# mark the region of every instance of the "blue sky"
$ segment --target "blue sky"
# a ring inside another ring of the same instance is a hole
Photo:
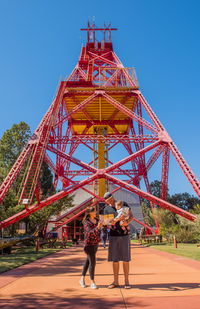
[[[200,18],[200,1],[171,0],[165,1],[159,0],[101,1],[33,0],[0,0],[0,36],[1,40],[0,57],[0,99],[1,109],[0,136],[15,123],[26,121],[34,131],[52,101],[59,81],[69,75],[76,63],[79,55],[81,46],[85,41],[85,34],[78,29],[85,26],[88,19],[94,17],[97,25],[102,26],[104,22],[111,22],[113,26],[118,28],[113,37],[115,51],[125,66],[130,67],[135,66],[142,92],[193,170],[198,178],[200,178],[199,156],[200,144],[199,134],[200,130],[200,94],[199,90],[200,76]],[[181,174],[172,159],[172,167],[170,175],[171,192],[181,192],[186,191],[193,194],[193,190]]]

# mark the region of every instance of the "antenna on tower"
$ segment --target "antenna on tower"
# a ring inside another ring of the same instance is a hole
[[[89,27],[85,28],[82,28],[79,30],[83,31],[87,31],[87,37],[88,43],[95,43],[95,45],[97,44],[96,41],[96,31],[100,31],[103,32],[103,37],[102,41],[111,43],[112,42],[111,37],[111,32],[117,30],[117,28],[111,28],[111,24],[110,22],[107,26],[104,22],[104,26],[105,27],[101,28],[96,27],[94,20],[94,16],[92,22],[88,20],[87,26]]]

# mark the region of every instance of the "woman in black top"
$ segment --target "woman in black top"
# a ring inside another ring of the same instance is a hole
[[[85,216],[83,220],[84,232],[84,250],[87,256],[86,260],[83,266],[82,275],[82,276],[79,282],[82,287],[86,287],[85,282],[85,276],[87,272],[87,271],[89,267],[89,271],[91,282],[91,283],[90,287],[94,289],[98,289],[94,281],[94,276],[96,261],[96,253],[98,248],[98,244],[100,241],[100,230],[102,225],[96,217],[96,211],[94,207],[89,207],[86,211]]]

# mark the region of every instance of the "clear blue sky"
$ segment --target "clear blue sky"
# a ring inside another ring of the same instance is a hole
[[[42,0],[0,0],[0,36],[1,40],[0,57],[0,101],[1,107],[0,136],[15,123],[25,121],[34,130],[49,106],[55,93],[59,81],[69,75],[76,63],[79,55],[81,46],[85,41],[85,33],[81,33],[80,28],[85,26],[88,19],[94,16],[97,25],[102,26],[104,22],[111,22],[113,26],[119,29],[113,36],[114,49],[126,67],[135,66],[141,89],[149,103],[164,125],[195,173],[200,178],[199,156],[200,144],[199,134],[200,130],[200,93],[199,89],[200,77],[200,0],[166,0],[127,0],[123,1],[113,0],[92,1]],[[173,161],[170,173],[171,192],[181,192],[186,191],[193,193],[191,188],[180,174]]]

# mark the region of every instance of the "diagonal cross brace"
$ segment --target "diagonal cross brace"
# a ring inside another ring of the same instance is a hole
[[[158,133],[158,129],[153,125],[141,117],[139,116],[135,113],[110,96],[104,92],[102,95],[106,100],[108,102],[117,108],[122,112],[128,116],[132,119],[136,121],[142,125],[147,129],[154,133]]]
[[[107,180],[111,181],[116,184],[138,195],[143,198],[144,198],[165,209],[167,209],[175,213],[192,221],[195,221],[197,217],[194,215],[166,201],[159,198],[136,187],[123,181],[116,178],[106,173],[104,176]]]
[[[61,120],[56,123],[55,122],[55,126],[56,126],[61,123],[69,119],[74,114],[80,111],[81,110],[99,95],[98,91],[97,91],[94,93],[79,104],[72,109],[71,112],[68,113],[66,117],[65,115]]]
[[[59,192],[35,205],[32,206],[16,214],[9,218],[4,220],[5,221],[0,222],[0,228],[4,228],[22,219],[39,210],[51,204],[56,201],[61,199],[69,194],[82,187],[90,183],[96,179],[97,177],[98,179],[98,175],[97,173],[81,181],[77,184],[73,186],[71,186],[66,189]]]
[[[59,150],[58,149],[48,145],[47,147],[47,151],[48,150],[56,154],[62,156],[60,157],[64,158],[69,161],[75,164],[92,172],[95,173],[97,172],[97,169],[94,167],[85,163],[82,161],[74,157]]]
[[[159,131],[159,133],[160,137],[165,139],[168,144],[168,146],[186,177],[191,184],[194,190],[200,199],[200,183],[194,173],[189,166],[186,161],[183,157],[178,148],[174,143],[168,134],[166,130],[156,115],[153,111],[144,97],[139,90],[134,90],[133,93],[138,95],[138,97],[143,106]]]

